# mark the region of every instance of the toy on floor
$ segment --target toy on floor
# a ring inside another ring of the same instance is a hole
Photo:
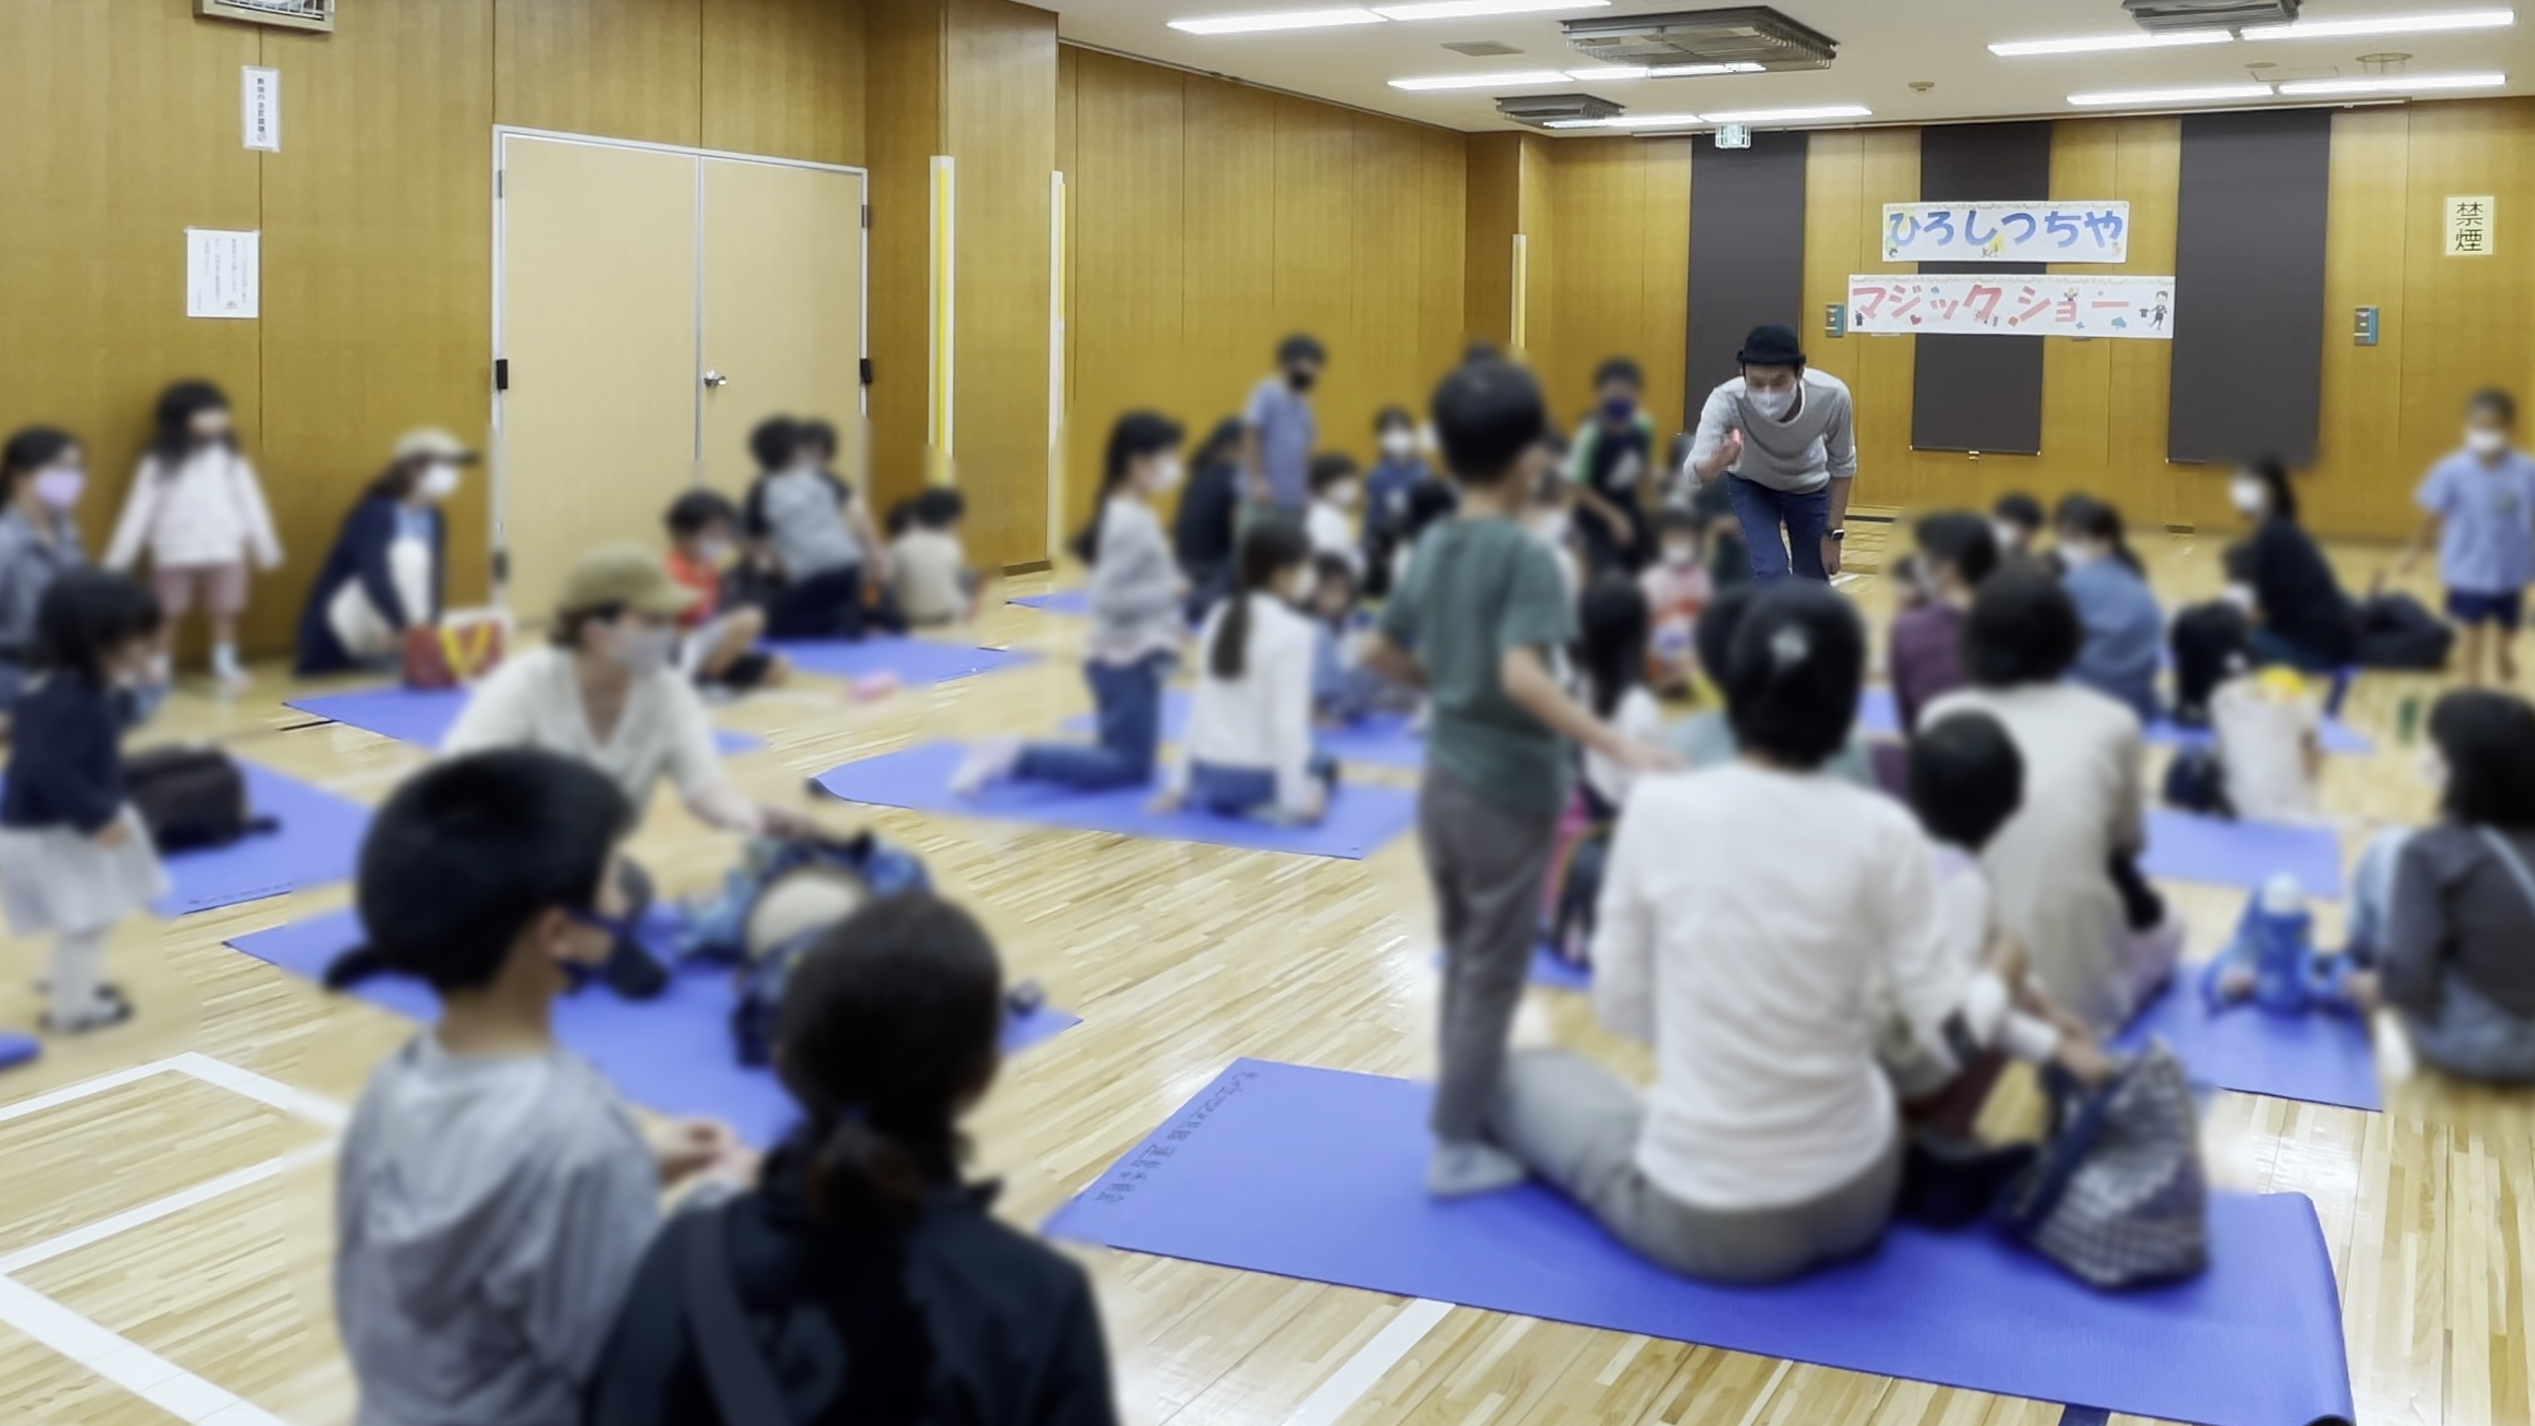
[[[849,700],[857,703],[875,701],[898,692],[903,686],[903,681],[896,673],[884,670],[855,679],[849,687]]]
[[[2202,990],[2213,1010],[2248,1003],[2276,1015],[2299,1015],[2315,1010],[2342,1013],[2357,1013],[2347,985],[2352,964],[2347,956],[2322,952],[2314,944],[2313,917],[2297,877],[2284,873],[2272,877],[2248,903],[2233,940],[2203,971]]]

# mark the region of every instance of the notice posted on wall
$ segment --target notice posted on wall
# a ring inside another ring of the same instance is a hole
[[[271,67],[246,66],[242,68],[241,103],[242,144],[247,150],[278,153],[281,147],[279,87],[279,70]]]
[[[256,319],[259,315],[260,232],[190,228],[186,230],[187,256],[187,317],[212,319]]]
[[[1938,275],[1861,274],[1849,278],[1849,331],[1863,336],[1922,333],[2148,339],[2172,339],[2175,285],[2173,276],[2085,276],[2054,274]]]

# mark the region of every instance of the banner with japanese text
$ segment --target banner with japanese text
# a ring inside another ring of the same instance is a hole
[[[1980,261],[2126,263],[2129,208],[2127,201],[2022,201],[1888,204],[1884,206],[1884,261],[1976,262]]]
[[[1862,274],[1849,277],[1848,331],[1868,335],[1924,333],[2171,339],[2175,282],[2172,276],[2086,276],[2051,274],[1942,275]]]

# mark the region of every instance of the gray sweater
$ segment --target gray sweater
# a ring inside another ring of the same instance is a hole
[[[61,572],[86,564],[77,527],[65,517],[56,517],[49,543],[20,508],[10,506],[0,510],[0,712],[14,699],[33,651],[37,611],[44,593]]]
[[[1703,406],[1691,452],[1693,463],[1709,458],[1732,430],[1740,429],[1744,436],[1744,456],[1729,473],[1780,492],[1802,495],[1822,488],[1831,479],[1853,478],[1857,470],[1851,396],[1844,383],[1832,375],[1808,368],[1802,374],[1802,400],[1786,421],[1769,420],[1751,407],[1741,376],[1716,387]]]
[[[2437,1018],[2445,976],[2458,975],[2497,1005],[2520,1017],[2535,1017],[2535,903],[2478,829],[2447,821],[2412,834],[2397,859],[2381,974],[2386,999],[2433,1022]],[[2510,843],[2522,859],[2535,868],[2535,835],[2511,834]]]
[[[1117,497],[1107,501],[1101,515],[1089,600],[1094,626],[1089,647],[1093,656],[1112,663],[1128,662],[1156,651],[1176,650],[1183,634],[1180,577],[1160,522],[1147,504],[1131,498]]]

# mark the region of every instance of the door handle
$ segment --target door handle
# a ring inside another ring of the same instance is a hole
[[[729,383],[729,378],[725,375],[716,370],[706,370],[701,377],[703,386],[709,389],[719,389]]]

